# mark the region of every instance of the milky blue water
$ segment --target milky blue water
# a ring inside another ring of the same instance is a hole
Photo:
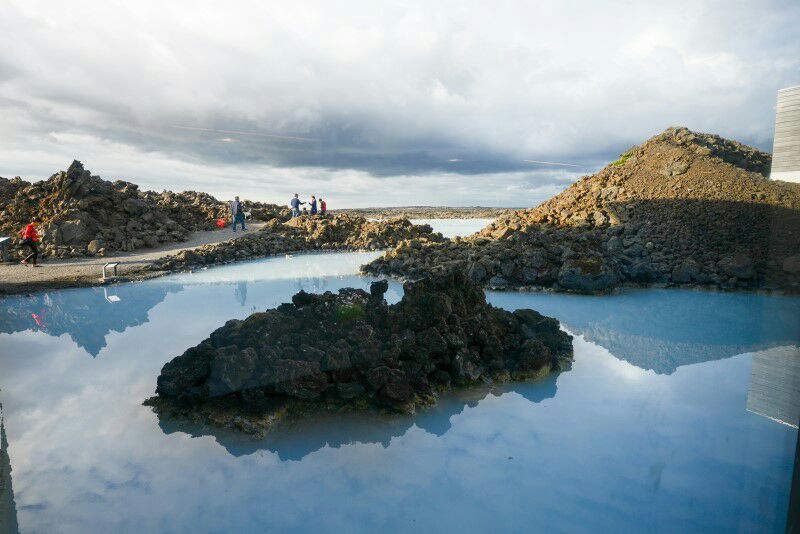
[[[508,532],[531,531],[566,532],[783,532],[797,429],[748,410],[753,362],[799,356],[800,298],[662,290],[632,291],[608,297],[584,297],[537,293],[492,293],[489,300],[508,309],[531,307],[559,318],[576,339],[574,369],[541,381],[461,391],[443,398],[438,406],[412,417],[332,416],[287,425],[263,440],[159,419],[141,402],[152,395],[161,366],[228,320],[287,301],[298,289],[322,291],[348,286],[366,287],[371,280],[354,273],[377,253],[300,255],[262,260],[117,287],[70,290],[0,299],[0,384],[17,517],[22,532]],[[394,282],[387,297],[396,301],[403,290]]]
[[[440,232],[445,237],[452,238],[458,236],[462,237],[473,234],[483,229],[495,219],[488,218],[476,218],[474,219],[412,219],[413,224],[427,224],[431,225],[435,232]]]

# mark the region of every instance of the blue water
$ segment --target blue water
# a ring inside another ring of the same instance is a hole
[[[452,238],[457,236],[464,237],[475,233],[483,229],[495,219],[489,218],[477,218],[473,219],[413,219],[412,222],[416,224],[428,224],[432,227],[434,231],[439,232],[445,237]]]
[[[466,390],[444,397],[438,406],[414,416],[382,417],[353,414],[293,423],[261,439],[159,419],[140,403],[152,394],[161,366],[227,321],[286,301],[299,289],[322,291],[348,286],[366,287],[371,280],[353,274],[376,253],[297,255],[245,263],[118,287],[66,290],[0,300],[0,401],[3,405],[16,509],[21,532],[252,532],[323,531],[516,532],[520,531],[783,532],[797,429],[747,410],[754,356],[798,356],[800,298],[662,290],[632,291],[608,297],[584,297],[539,293],[495,293],[488,296],[494,304],[507,308],[532,307],[562,320],[564,327],[576,336],[574,369],[543,381]],[[398,300],[401,287],[393,282],[387,297]]]

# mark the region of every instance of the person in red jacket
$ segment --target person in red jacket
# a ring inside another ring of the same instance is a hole
[[[22,264],[28,264],[29,260],[32,262],[32,266],[37,267],[38,249],[37,242],[39,238],[36,228],[37,221],[34,217],[29,224],[25,228],[22,233],[21,247],[28,247],[32,252],[21,261]]]
[[[320,213],[322,216],[326,216],[327,208],[327,203],[321,197],[320,200]]]

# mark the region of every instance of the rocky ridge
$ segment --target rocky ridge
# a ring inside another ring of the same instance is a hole
[[[349,288],[323,294],[297,293],[289,304],[226,323],[203,342],[164,365],[157,382],[156,396],[148,401],[159,413],[188,414],[206,421],[252,431],[263,430],[285,413],[314,406],[385,409],[412,413],[416,407],[435,403],[439,391],[450,386],[536,378],[570,367],[572,359],[572,337],[560,330],[558,321],[531,310],[504,311],[487,304],[482,288],[457,271],[445,272],[404,285],[404,296],[398,304],[388,305],[383,296],[389,286],[385,280],[372,283],[370,292]]]
[[[376,219],[387,218],[434,219],[498,218],[511,213],[515,210],[504,208],[478,207],[446,207],[424,206],[410,206],[406,207],[366,208],[358,208],[339,210],[333,210],[329,213],[345,213],[350,215]]]
[[[433,243],[405,242],[364,268],[365,272],[414,278],[440,268],[459,268],[475,281],[493,287],[543,287],[587,293],[605,291],[622,284],[702,285],[724,288],[771,288],[800,291],[800,185],[767,179],[770,163],[770,154],[712,135],[696,133],[683,128],[671,128],[627,152],[595,175],[584,177],[557,196],[530,210],[520,210],[496,220],[476,236]]]
[[[79,161],[74,161],[66,171],[61,171],[42,181],[30,183],[17,178],[11,179],[0,178],[0,233],[16,237],[33,216],[40,218],[42,230],[41,253],[46,256],[73,257],[100,255],[113,251],[130,251],[185,240],[191,231],[212,229],[217,218],[227,216],[227,203],[206,194],[192,191],[176,193],[169,191],[159,193],[150,191],[141,192],[136,184],[123,181],[107,181],[88,172]],[[261,203],[245,202],[245,208],[252,210],[253,216],[265,221],[274,218],[285,220],[289,217],[289,208]]]
[[[370,221],[362,217],[354,217],[347,215],[336,215],[329,217],[301,217],[292,219],[284,223],[277,219],[272,220],[259,230],[236,239],[184,251],[161,259],[150,266],[150,270],[179,270],[240,260],[301,251],[324,250],[376,250],[393,247],[405,240],[423,243],[443,241],[443,236],[433,232],[429,225],[414,225],[404,219],[392,219],[384,221]]]

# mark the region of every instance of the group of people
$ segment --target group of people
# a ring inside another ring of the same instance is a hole
[[[309,202],[304,202],[299,199],[299,194],[296,193],[290,201],[290,205],[292,213],[292,217],[296,217],[308,215],[318,215],[325,216],[327,213],[327,204],[325,200],[321,198],[317,201],[316,197],[313,194]],[[302,212],[301,213],[300,206],[308,204],[310,209],[303,207]]]
[[[39,252],[38,248],[39,236],[37,230],[38,221],[34,216],[21,233],[20,247],[29,251],[20,264],[38,267],[37,261]],[[318,215],[325,216],[327,212],[327,203],[323,198],[318,199],[313,194],[309,202],[299,200],[299,194],[295,194],[290,203],[293,218],[308,215]],[[234,200],[230,202],[229,207],[232,223],[233,232],[237,232],[237,226],[240,226],[242,231],[246,231],[244,206],[237,195]],[[308,204],[309,208],[304,207]]]
[[[317,215],[325,216],[327,213],[327,204],[325,200],[321,198],[317,199],[313,194],[308,202],[301,201],[297,192],[290,201],[290,204],[292,217],[298,217],[308,215],[312,216]],[[246,230],[245,222],[246,220],[243,203],[237,195],[234,200],[230,202],[229,207],[233,232],[237,232],[237,226],[240,226],[242,231]],[[308,208],[304,207],[308,204]]]

